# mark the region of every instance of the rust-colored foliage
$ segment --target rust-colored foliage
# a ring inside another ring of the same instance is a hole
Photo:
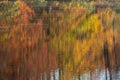
[[[79,76],[78,77],[86,72],[95,73],[96,69],[103,70],[107,68],[108,68],[109,72],[110,72],[114,69],[116,65],[120,67],[119,58],[120,58],[119,51],[120,44],[119,41],[120,40],[119,36],[120,30],[118,29],[120,20],[120,16],[110,8],[106,8],[106,9],[95,12],[90,10],[90,4],[84,3],[84,5],[81,4],[75,5],[75,3],[66,3],[68,4],[63,3],[55,2],[49,6],[49,4],[46,4],[50,7],[49,9],[45,7],[40,12],[38,11],[34,12],[34,9],[32,9],[23,1],[20,0],[18,1],[13,2],[16,7],[14,11],[14,6],[10,7],[11,3],[9,2],[4,5],[8,4],[8,6],[4,6],[8,11],[11,14],[7,15],[3,15],[3,12],[0,12],[0,17],[2,16],[6,19],[3,19],[0,23],[0,25],[5,26],[4,29],[7,31],[0,31],[0,80],[40,80],[38,79],[45,80],[45,79],[50,80],[51,78],[51,73],[53,77],[55,80],[55,71],[59,69],[59,73],[58,75],[60,80],[64,80],[62,79],[68,80],[73,79],[71,78]],[[104,64],[108,64],[109,62],[109,67]],[[107,58],[109,59],[106,59],[106,54],[104,53],[107,53]],[[106,47],[106,43],[107,45],[107,49],[105,49]],[[11,15],[15,17],[10,17]],[[13,12],[15,13],[11,13],[11,11]]]

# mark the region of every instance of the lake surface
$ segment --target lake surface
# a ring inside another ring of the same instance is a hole
[[[112,6],[112,1],[105,1],[105,5],[101,2],[98,4],[92,1],[88,2],[69,2],[45,1],[41,2],[40,0],[26,1],[16,1],[10,2],[0,1],[0,59],[0,80],[120,80],[120,22],[119,3],[115,2]]]
[[[1,59],[2,61],[0,62],[1,64],[1,76],[6,79],[2,79],[5,80],[13,80],[11,79],[18,80],[27,80],[25,79],[32,80],[119,80],[120,78],[120,73],[119,66],[109,67],[105,67],[105,63],[104,62],[103,63],[101,58],[101,61],[100,66],[98,62],[97,66],[92,64],[94,63],[95,62],[91,63],[90,67],[78,67],[78,69],[80,70],[76,71],[77,68],[71,69],[72,68],[72,64],[69,65],[71,66],[64,64],[65,65],[61,65],[64,63],[60,62],[58,64],[58,55],[54,54],[55,53],[50,53],[46,50],[42,49],[47,47],[46,44],[42,46],[41,49],[37,47],[36,48],[38,49],[28,49],[30,48],[22,49],[21,47],[21,50],[17,49],[16,49],[12,51],[10,50],[2,52],[0,60]],[[88,65],[86,64],[82,64],[86,66]],[[93,65],[92,69],[91,67],[90,69],[91,65]]]

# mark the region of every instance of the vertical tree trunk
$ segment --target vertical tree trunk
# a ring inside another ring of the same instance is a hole
[[[108,68],[110,79],[111,80],[112,80],[111,68],[110,67],[110,62],[108,49],[108,45],[107,40],[104,44],[104,54],[105,64],[105,68],[106,80],[108,79],[107,76],[107,70]]]
[[[117,58],[116,51],[115,48],[116,50],[115,43],[116,45],[115,38],[114,29],[115,25],[114,27],[115,23],[115,19],[113,19],[113,51],[115,59],[116,71],[117,69]]]

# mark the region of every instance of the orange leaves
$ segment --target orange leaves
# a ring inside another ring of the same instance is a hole
[[[15,46],[17,46],[15,45],[20,46],[25,48],[26,46],[31,47],[38,43],[38,39],[42,36],[38,34],[41,34],[41,32],[36,30],[41,30],[41,26],[37,25],[36,26],[32,25],[20,26],[21,25],[12,27],[9,35],[10,36],[10,40],[8,41],[11,41]]]
[[[33,17],[34,13],[34,11],[30,8],[28,6],[24,1],[16,1],[12,2],[8,1],[6,1],[1,3],[6,4],[2,6],[0,12],[0,21],[1,19],[0,25],[6,25],[10,24],[8,25],[12,24],[13,26],[13,24],[24,23],[24,24],[28,23],[31,18]]]
[[[29,19],[33,16],[34,12],[31,8],[28,7],[24,1],[19,1],[19,7],[21,14],[21,22],[25,24],[29,22]]]

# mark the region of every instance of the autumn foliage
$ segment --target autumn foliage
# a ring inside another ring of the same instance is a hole
[[[40,2],[38,6],[38,11],[36,11],[35,7],[28,4],[24,1],[19,0],[14,2],[8,1],[0,3],[0,26],[3,26],[0,29],[0,80],[39,80],[39,79],[43,80],[47,79],[48,80],[51,78],[51,74],[55,80],[55,74],[56,70],[59,70],[59,80],[63,80],[64,77],[66,80],[70,80],[72,76],[79,76],[87,72],[95,72],[95,70],[99,68],[101,71],[105,69],[105,61],[104,56],[105,49],[104,45],[107,43],[108,54],[110,59],[110,65],[109,67],[112,72],[116,66],[120,66],[119,60],[120,56],[119,52],[120,42],[119,43],[120,37],[119,35],[120,31],[120,15],[111,8],[100,9],[96,11],[94,7],[96,7],[91,3],[86,3],[82,4],[73,2],[74,3],[62,3],[57,1],[52,4],[46,4],[45,8]],[[30,1],[33,6],[35,2]],[[46,2],[43,1],[45,5]]]

